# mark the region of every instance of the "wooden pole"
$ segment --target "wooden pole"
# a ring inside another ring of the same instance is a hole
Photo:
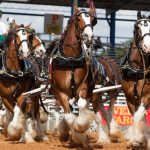
[[[101,88],[95,89],[94,88],[93,93],[98,93],[108,91],[115,89],[121,88],[123,86],[119,85],[117,85],[115,86],[103,87]]]

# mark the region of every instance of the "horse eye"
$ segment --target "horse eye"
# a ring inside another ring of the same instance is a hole
[[[144,26],[148,26],[148,24],[145,20],[144,25]]]
[[[26,34],[25,30],[22,30],[22,34],[25,35]]]
[[[91,16],[87,13],[84,15],[87,17]]]
[[[77,20],[78,21],[80,21],[79,17]]]

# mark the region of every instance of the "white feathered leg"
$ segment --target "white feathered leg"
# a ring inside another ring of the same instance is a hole
[[[25,115],[23,114],[22,113],[19,107],[16,105],[14,108],[14,115],[12,120],[9,124],[7,129],[8,133],[8,135],[12,138],[16,138],[20,137],[24,129],[25,119]]]
[[[28,143],[32,143],[36,141],[34,139],[36,135],[36,134],[34,122],[35,121],[31,119],[33,118],[30,118],[26,119],[26,121],[24,125],[25,126],[24,131],[21,137],[20,142]]]
[[[39,117],[37,117],[37,119],[35,121],[36,130],[37,134],[37,137],[44,141],[48,141],[48,138],[46,134],[45,133],[44,129],[43,129],[41,124],[40,121]]]
[[[98,134],[99,134],[97,143],[110,143],[110,140],[107,134],[104,130],[102,124],[102,119],[99,113],[97,112],[95,116],[95,121],[97,124]]]
[[[144,130],[143,128],[145,123],[144,121],[145,121],[144,119],[146,110],[143,103],[141,103],[138,109],[135,113],[133,117],[133,124],[129,129],[126,135],[127,135],[126,138],[127,139],[128,139],[130,144],[135,145],[136,145],[143,142],[144,138],[144,133],[143,129]]]

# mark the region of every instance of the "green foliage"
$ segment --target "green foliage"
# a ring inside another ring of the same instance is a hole
[[[130,45],[132,41],[132,39],[130,40],[128,40],[123,43],[122,42],[122,46],[121,44],[119,48],[119,46],[115,48],[116,56],[117,57],[121,57],[126,51],[130,46]]]

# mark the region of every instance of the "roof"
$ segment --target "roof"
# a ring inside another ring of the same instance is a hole
[[[150,11],[150,0],[93,0],[95,4],[96,8],[101,8],[106,9],[110,11],[111,10],[115,11],[120,9],[127,10],[137,10],[146,11]],[[73,2],[73,0],[0,0],[3,2],[19,2],[33,4],[52,5],[63,6],[71,6]],[[87,6],[86,1],[87,0],[78,0],[78,5],[81,7],[85,7]]]

